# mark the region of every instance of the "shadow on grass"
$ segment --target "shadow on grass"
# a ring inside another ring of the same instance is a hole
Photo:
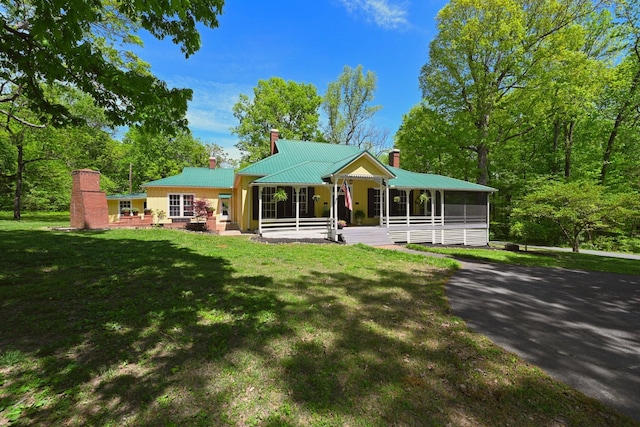
[[[550,425],[558,419],[574,425],[624,424],[624,420],[557,383],[467,331],[463,323],[451,317],[443,290],[448,272],[425,268],[409,255],[335,246],[311,249],[304,245],[247,245],[237,250],[232,240],[224,241],[225,250],[189,250],[153,231],[154,240],[112,238],[130,234],[58,233],[39,231],[0,231],[0,307],[3,317],[0,327],[0,380],[4,382],[0,395],[0,408],[18,413],[17,424],[252,425],[276,426],[303,425]],[[294,265],[303,252],[319,254],[313,267]],[[320,268],[324,257],[330,259],[334,270]],[[209,239],[204,244],[214,246],[220,240]],[[376,266],[363,266],[371,256]],[[405,271],[395,265],[405,262],[408,267]]]
[[[132,414],[143,414],[145,422],[154,425],[164,424],[162,410],[158,416],[143,413],[157,406],[181,369],[192,362],[207,363],[238,347],[254,345],[253,337],[259,329],[261,340],[282,331],[265,328],[258,316],[261,311],[277,309],[280,304],[268,288],[271,284],[270,277],[235,275],[228,261],[221,257],[203,256],[165,241],[118,240],[98,239],[100,232],[63,233],[40,231],[0,232],[0,306],[3,318],[0,324],[0,353],[5,360],[12,355],[18,358],[34,357],[37,361],[18,371],[0,377],[8,387],[0,395],[0,407],[21,414],[23,422],[44,425],[52,422],[101,424],[108,420],[124,420]],[[40,405],[17,406],[25,390],[31,390],[43,399]],[[220,396],[208,396],[202,404],[212,414],[214,425]],[[193,376],[188,387],[206,389],[207,378]],[[188,420],[196,414],[174,414],[178,420]],[[215,311],[224,314],[225,322],[217,322]],[[198,312],[213,313],[210,320]]]

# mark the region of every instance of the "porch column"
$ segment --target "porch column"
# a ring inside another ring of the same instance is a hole
[[[383,194],[384,189],[383,185],[384,181],[383,179],[380,179],[379,184],[379,194],[378,192],[379,198],[379,226],[383,226],[384,222],[384,218],[383,197],[384,192]]]
[[[445,194],[444,190],[440,190],[441,196],[441,225],[443,226],[441,230],[441,244],[445,244],[445,231],[444,227],[445,221]]]
[[[405,189],[405,194],[406,204],[405,202],[406,208],[406,220],[407,226],[410,226],[410,190]]]
[[[489,199],[490,193],[487,193],[486,198],[487,198],[486,209],[486,223],[487,229],[486,227],[487,245],[488,245],[490,241],[490,229],[489,231],[490,223],[490,209],[489,211],[490,206]]]
[[[262,235],[262,195],[263,189],[260,185],[258,188],[259,197],[258,200],[258,230],[260,235]]]
[[[300,202],[299,198],[300,188],[298,187],[294,187],[293,190],[295,193],[295,197],[296,217],[296,231],[299,231],[299,220],[300,218],[299,213],[300,211],[299,206]]]
[[[335,178],[333,190],[332,207],[331,217],[332,223],[332,227],[336,236],[336,240],[337,238],[337,231],[338,227],[337,225],[338,217],[337,219],[338,211],[337,207],[338,193],[338,185],[337,187],[338,177],[333,177]]]
[[[390,208],[389,201],[389,187],[388,182],[385,182],[385,209],[386,223],[386,227],[389,228],[390,226],[390,221],[389,210],[390,212],[389,206]]]

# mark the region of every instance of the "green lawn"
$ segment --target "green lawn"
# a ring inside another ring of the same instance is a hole
[[[454,426],[637,425],[631,420],[545,375],[541,371],[466,329],[464,322],[451,315],[443,290],[456,262],[358,246],[255,243],[244,237],[223,237],[164,229],[67,232],[48,229],[53,225],[68,225],[68,218],[52,215],[28,216],[19,224],[0,214],[0,425],[85,425],[118,426],[134,425],[193,426],[249,425],[264,426],[329,426],[450,425]]]
[[[476,248],[442,248],[410,244],[407,248],[426,252],[439,253],[449,255],[454,258],[493,262],[527,266],[564,268],[591,271],[598,271],[627,274],[640,275],[640,262],[636,260],[607,257],[579,253],[563,252],[535,249],[516,252],[506,251],[499,248],[486,249]]]

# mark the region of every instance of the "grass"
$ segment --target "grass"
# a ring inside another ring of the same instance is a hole
[[[501,250],[497,246],[491,249],[469,248],[443,248],[410,244],[408,248],[421,251],[437,253],[449,255],[455,258],[475,260],[526,266],[560,268],[590,271],[597,271],[626,274],[640,275],[640,263],[636,260],[599,256],[579,253],[551,251],[531,248],[527,251],[514,252]]]
[[[69,232],[50,230],[50,226],[69,224],[63,216],[25,217],[20,223],[0,218],[0,425],[201,426],[331,426],[450,425],[454,426],[637,425],[627,418],[559,382],[466,328],[463,321],[451,315],[444,293],[445,282],[458,265],[453,261],[358,246],[255,243],[244,237],[225,237],[160,229]]]

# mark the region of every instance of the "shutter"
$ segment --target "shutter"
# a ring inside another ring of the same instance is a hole
[[[373,218],[375,215],[375,188],[368,188],[367,207],[367,214],[368,218]]]
[[[390,189],[389,194],[390,201],[389,206],[390,204],[390,216],[397,216],[399,215],[398,210],[398,203],[395,202],[394,198],[399,195],[399,190],[395,189]]]
[[[314,192],[314,187],[307,187],[307,217],[311,218],[315,217],[315,201],[313,200]]]
[[[409,212],[410,216],[414,216],[415,214],[415,206],[413,202],[414,200],[414,191],[416,190],[411,190],[409,193]]]
[[[252,210],[253,216],[253,220],[258,220],[259,204],[259,196],[258,198],[259,191],[258,193],[259,188],[257,186],[253,186],[255,187],[252,187],[252,198],[253,202],[252,204],[253,208]]]

